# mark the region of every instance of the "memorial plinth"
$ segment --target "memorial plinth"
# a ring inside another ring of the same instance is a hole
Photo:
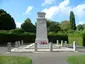
[[[37,22],[36,34],[36,38],[35,43],[42,44],[48,44],[47,31],[47,26],[46,22],[47,24],[45,17],[46,14],[43,12],[38,12],[37,15],[38,13]]]

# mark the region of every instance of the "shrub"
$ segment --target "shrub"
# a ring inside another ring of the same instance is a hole
[[[70,44],[73,44],[73,41],[76,41],[76,44],[82,46],[83,46],[83,42],[84,44],[83,40],[83,36],[68,36],[68,40]]]
[[[26,32],[25,33],[23,29],[15,29],[11,30],[7,30],[9,31],[1,30],[0,33],[0,44],[7,44],[7,42],[13,42],[14,44],[15,41],[19,41],[23,40],[25,44],[26,43],[31,43],[35,42],[36,34],[34,33]],[[85,42],[84,44],[85,40],[85,30],[81,30],[83,31],[76,31],[72,33],[68,33],[68,34],[64,32],[56,32],[58,33],[54,32],[49,32],[48,35],[49,42],[53,42],[56,43],[56,40],[60,40],[58,41],[61,42],[61,40],[68,41],[66,42],[73,43],[73,41],[77,41],[77,44],[83,46],[84,45],[85,47]]]
[[[25,32],[23,29],[17,28],[18,29],[13,29],[9,31],[9,35],[10,34],[20,35]]]
[[[81,46],[85,45],[84,44],[83,36],[81,32],[80,34],[80,31],[76,31],[73,33],[68,34],[68,40],[70,44],[73,44],[73,41],[76,41],[77,44]]]
[[[56,39],[57,41],[58,39],[60,44],[61,40],[69,42],[68,41],[68,36],[66,34],[58,33],[51,32],[49,33],[48,34],[49,43],[50,42],[56,43]]]
[[[24,36],[35,35],[35,33],[25,32],[21,34],[23,35],[21,36]]]

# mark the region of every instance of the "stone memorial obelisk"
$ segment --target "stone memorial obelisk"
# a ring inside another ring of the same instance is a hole
[[[37,20],[37,25],[36,32],[36,36],[35,43],[40,44],[48,44],[47,31],[47,26],[45,17],[46,13],[42,12],[38,12],[37,15],[38,15]]]

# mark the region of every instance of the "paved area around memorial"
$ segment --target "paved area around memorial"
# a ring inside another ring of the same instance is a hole
[[[85,48],[81,48],[80,50],[80,48],[76,50],[82,51],[80,52],[37,52],[31,53],[33,52],[27,53],[22,52],[24,53],[15,53],[7,52],[7,48],[5,47],[0,47],[0,55],[14,56],[25,56],[31,58],[33,62],[33,64],[68,64],[68,62],[66,60],[68,56],[77,55],[85,55]]]
[[[19,48],[14,48],[10,51],[13,52],[35,52],[35,44],[34,43],[29,45],[28,45],[24,47],[25,46],[17,47]],[[53,48],[52,46],[54,52],[55,51],[65,51],[63,52],[68,51],[74,51],[73,48],[65,47],[63,45],[63,47],[60,45],[53,44]],[[50,51],[50,44],[40,45],[38,44],[37,50],[40,51]]]

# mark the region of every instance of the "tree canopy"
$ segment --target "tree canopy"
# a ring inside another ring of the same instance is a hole
[[[70,11],[70,26],[72,30],[76,30],[76,25],[75,20],[75,16],[73,12],[74,11]]]
[[[7,12],[2,9],[0,9],[0,30],[9,30],[17,28],[16,27],[16,25],[14,21],[13,17],[11,17],[11,15],[7,13]]]
[[[65,20],[63,21],[62,21],[60,25],[61,29],[61,30],[66,31],[70,30],[70,22],[66,20]]]
[[[30,19],[28,18],[23,22],[25,23],[21,24],[21,28],[25,30],[27,32],[31,32],[35,33],[36,31],[35,25],[32,24]]]
[[[84,28],[85,27],[81,24],[80,23],[77,27],[77,30],[83,30]]]
[[[61,23],[50,20],[46,20],[47,22],[47,28],[48,32],[58,32],[60,29],[60,24]]]

